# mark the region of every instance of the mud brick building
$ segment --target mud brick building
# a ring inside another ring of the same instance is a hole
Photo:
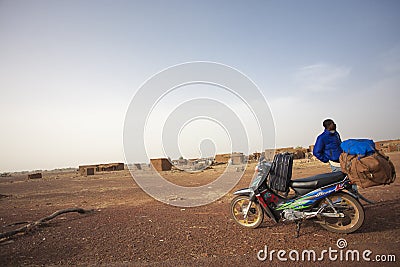
[[[239,165],[244,163],[245,161],[245,157],[243,153],[232,153],[231,157],[232,161],[231,161],[233,165]]]
[[[159,158],[155,159],[152,159],[150,160],[151,164],[154,168],[155,170],[160,171],[167,171],[171,170],[172,166],[172,163],[166,158]]]
[[[38,179],[42,178],[42,173],[32,173],[34,174],[30,174],[28,175],[28,179]]]
[[[275,155],[276,154],[288,152],[288,153],[292,153],[294,157],[294,159],[303,159],[306,157],[306,153],[309,152],[309,149],[305,148],[297,147],[298,148],[289,147],[285,147],[287,148],[268,149],[265,150],[265,159],[268,161],[272,161]]]
[[[235,152],[231,154],[227,153],[228,154],[216,154],[214,162],[217,163],[226,163],[230,162],[234,165],[242,164],[245,163],[246,157],[243,153]]]
[[[218,163],[228,163],[231,157],[231,154],[217,154],[215,157],[215,162]]]
[[[115,171],[119,171],[124,170],[124,163],[110,163],[106,164],[101,164],[89,165],[85,165],[79,166],[79,170],[78,170],[81,175],[86,175],[84,176],[93,175],[98,172]]]
[[[400,139],[396,140],[392,140],[382,141],[375,142],[375,148],[385,153],[392,152],[400,151]]]

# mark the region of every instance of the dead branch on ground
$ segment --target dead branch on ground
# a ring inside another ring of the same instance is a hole
[[[69,208],[67,209],[59,210],[48,216],[27,224],[26,225],[15,230],[9,231],[4,233],[0,233],[0,242],[5,240],[17,234],[22,233],[26,233],[33,230],[35,228],[47,222],[64,213],[77,212],[80,214],[86,214],[91,213],[95,210],[85,210],[81,208]],[[21,224],[22,223],[17,223],[13,225]]]

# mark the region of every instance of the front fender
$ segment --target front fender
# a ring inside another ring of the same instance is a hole
[[[238,190],[233,193],[235,195],[243,195],[250,196],[252,191],[250,191],[252,190],[248,188],[245,188]]]

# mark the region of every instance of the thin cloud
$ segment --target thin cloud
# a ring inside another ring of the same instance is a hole
[[[388,74],[396,74],[396,75],[400,73],[400,44],[397,44],[397,45],[386,51],[382,54],[381,59],[381,65],[384,71]]]
[[[347,67],[330,65],[321,63],[302,67],[297,70],[294,75],[294,79],[298,87],[303,90],[314,92],[320,92],[329,91],[337,89],[339,83],[345,79],[351,73],[351,68]]]

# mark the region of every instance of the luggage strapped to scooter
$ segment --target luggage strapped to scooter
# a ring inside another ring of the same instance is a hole
[[[277,154],[274,157],[269,175],[269,186],[271,189],[287,193],[289,190],[289,186],[292,175],[293,159],[293,154],[285,152],[287,153],[283,153]]]

